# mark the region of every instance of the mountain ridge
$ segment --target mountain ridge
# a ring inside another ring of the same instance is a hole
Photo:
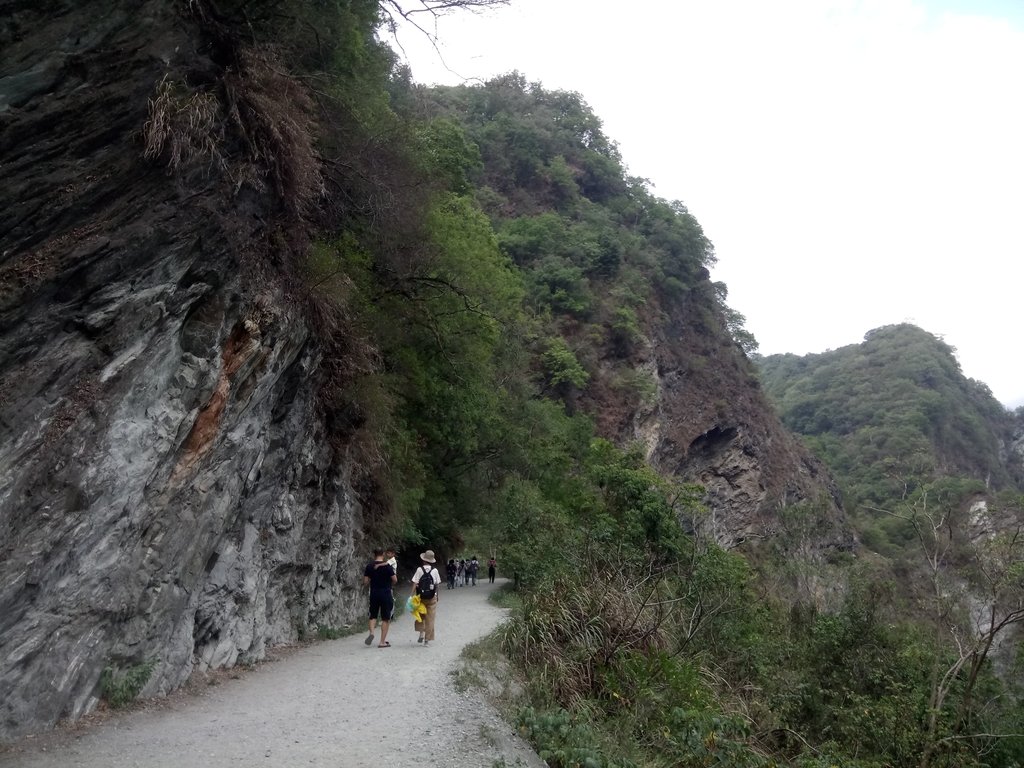
[[[1024,422],[1020,414],[1005,410],[984,384],[963,375],[953,349],[939,337],[908,323],[869,330],[863,342],[812,355],[769,355],[757,359],[765,389],[778,408],[783,421],[829,464],[843,488],[847,509],[856,513],[858,507],[882,507],[893,504],[905,491],[906,485],[942,476],[962,477],[993,493],[1024,488],[1024,456],[1021,451]]]

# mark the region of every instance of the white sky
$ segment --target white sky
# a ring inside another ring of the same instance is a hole
[[[965,375],[983,381],[1005,405],[1024,404],[1024,369],[1017,340],[1024,268],[1024,0],[535,0],[514,0],[508,8],[443,17],[436,27],[443,62],[420,34],[405,28],[398,37],[417,82],[454,84],[516,70],[547,88],[578,91],[603,121],[606,134],[618,143],[629,174],[648,178],[659,197],[683,200],[715,245],[718,261],[712,277],[729,285],[729,305],[744,315],[764,354],[819,352],[858,342],[872,327],[908,321],[944,338],[955,348]]]

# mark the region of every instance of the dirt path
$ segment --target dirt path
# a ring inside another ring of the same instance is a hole
[[[364,646],[365,633],[308,647],[193,696],[175,697],[163,706],[116,716],[91,727],[63,730],[21,742],[0,754],[0,766],[23,766],[27,768],[114,767],[164,768],[245,766],[283,768],[318,766],[337,768],[410,765],[414,759],[421,765],[456,768],[492,768],[496,765],[541,767],[545,764],[517,738],[475,689],[459,694],[451,676],[463,647],[494,630],[506,613],[486,600],[493,587],[486,584],[441,591],[435,641],[427,648],[417,644],[410,616],[402,616],[391,626],[391,649]],[[428,726],[420,725],[421,701],[431,714]]]

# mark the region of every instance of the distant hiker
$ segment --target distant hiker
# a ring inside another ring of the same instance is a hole
[[[460,559],[457,568],[457,573],[456,584],[459,586],[465,586],[466,570],[466,562],[464,559]]]
[[[494,583],[496,574],[496,560],[493,555],[488,562],[488,573],[489,583]]]
[[[446,565],[447,587],[449,589],[455,589],[455,582],[457,571],[457,566],[454,559],[450,559]]]
[[[471,559],[467,567],[467,568],[472,585],[475,587],[477,575],[479,568],[479,562],[475,554]]]
[[[364,568],[363,586],[370,585],[369,618],[369,633],[364,642],[367,646],[373,643],[376,624],[379,616],[381,624],[380,648],[390,647],[387,637],[390,622],[393,616],[394,606],[393,586],[397,581],[397,577],[391,565],[384,560],[384,550],[378,548],[373,550],[374,560]]]
[[[439,571],[434,565],[436,561],[433,550],[428,550],[421,554],[421,565],[416,571],[412,580],[412,594],[419,596],[427,611],[423,621],[415,621],[415,628],[419,635],[417,642],[427,646],[429,642],[434,640],[436,607],[439,599],[438,587],[441,582],[441,576]]]

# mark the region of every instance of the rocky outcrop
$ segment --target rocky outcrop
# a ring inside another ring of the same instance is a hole
[[[694,333],[693,329],[702,327],[698,318],[689,316],[689,307],[680,307],[662,333],[676,337],[676,344],[655,344],[662,394],[661,408],[676,416],[665,422],[652,458],[656,466],[704,486],[712,533],[725,548],[781,534],[780,512],[789,505],[804,502],[816,510],[816,536],[819,549],[852,549],[855,542],[840,505],[838,489],[824,465],[810,455],[785,428],[764,395],[748,361],[736,344],[711,334]]]
[[[151,97],[167,73],[203,67],[208,53],[173,3],[113,2],[4,3],[0,81],[0,378],[0,738],[25,733],[86,712],[97,703],[103,670],[151,669],[143,694],[158,694],[179,686],[194,669],[258,660],[270,645],[294,640],[312,626],[348,624],[355,617],[362,516],[344,465],[328,445],[317,400],[319,350],[301,313],[263,267],[275,240],[278,205],[268,191],[226,182],[213,166],[190,168],[188,182],[144,158],[141,138]]]
[[[723,332],[724,322],[714,315],[707,273],[702,282],[709,295],[697,294],[687,302],[664,298],[663,305],[647,307],[646,338],[630,362],[633,368],[649,378],[654,395],[638,405],[629,405],[611,389],[598,387],[587,408],[596,414],[603,433],[622,443],[639,442],[653,465],[666,474],[704,486],[708,533],[722,546],[730,548],[744,542],[767,539],[781,533],[780,511],[801,501],[814,509],[816,547],[820,550],[855,548],[856,543],[841,507],[838,490],[827,469],[806,450],[782,424],[761,389],[752,366],[738,345]]]

